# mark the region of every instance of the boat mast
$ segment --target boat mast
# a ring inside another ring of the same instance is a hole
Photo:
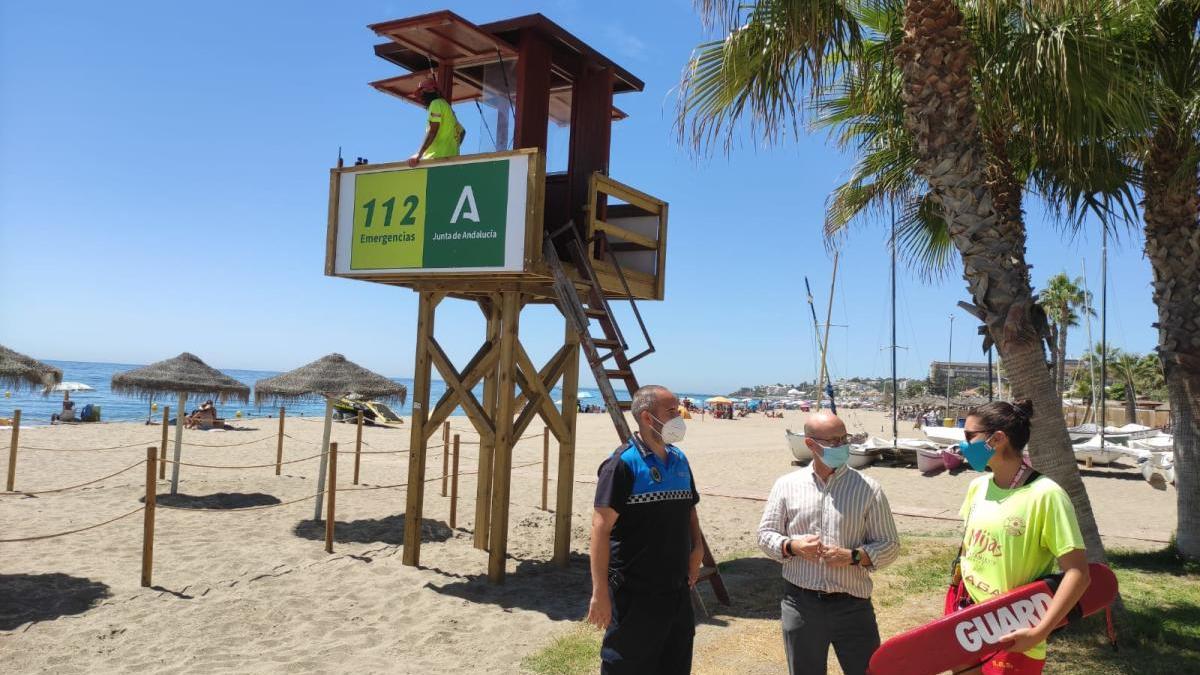
[[[951,380],[953,372],[952,365],[953,328],[954,318],[954,314],[949,315],[950,325],[949,342],[947,366],[946,389],[946,400],[945,415],[950,416],[950,411],[951,385]]]
[[[807,276],[804,277],[807,294],[807,301],[811,312],[814,329],[813,339],[814,355],[818,361],[815,369],[819,371],[820,369],[821,354],[820,345],[821,337],[819,321],[816,314],[813,294]],[[821,394],[818,392],[818,400]],[[819,381],[817,386],[820,387]]]
[[[892,434],[893,448],[897,447],[898,431],[898,390],[897,367],[896,300],[896,229],[895,206],[894,200],[891,204],[891,238],[890,242],[891,266],[890,274],[891,278],[891,370],[892,392]]]
[[[827,373],[827,358],[828,342],[832,325],[831,324],[832,305],[836,284],[836,276],[838,267],[839,253],[835,248],[833,263],[833,269],[831,279],[831,287],[827,310],[826,325],[821,352],[820,374],[818,380],[817,411],[821,410],[825,380]]]
[[[1102,221],[1102,242],[1101,329],[1101,363],[1100,386],[1100,447],[1102,452],[1105,445],[1106,405],[1106,393],[1105,386],[1107,378],[1107,342],[1106,338],[1107,320],[1107,224]]]
[[[1093,314],[1090,291],[1087,282],[1087,272],[1086,259],[1082,263],[1084,291],[1084,302],[1085,322],[1088,344],[1088,366],[1091,385],[1090,392],[1092,418],[1095,419],[1098,393],[1095,385],[1096,381],[1096,375],[1094,355],[1094,347],[1091,318]]]

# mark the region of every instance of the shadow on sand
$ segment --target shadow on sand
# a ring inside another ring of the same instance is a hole
[[[51,620],[64,616],[84,613],[102,600],[111,596],[110,589],[106,584],[88,579],[59,573],[43,574],[0,574],[0,630],[13,630],[26,623]]]
[[[405,518],[403,513],[378,519],[367,519],[352,521],[335,521],[335,541],[339,543],[382,543],[396,545],[403,545],[405,529]],[[421,528],[421,542],[444,542],[452,537],[453,533],[446,523],[430,519],[422,519]],[[293,534],[302,538],[318,541],[325,541],[325,520],[310,520],[299,521],[293,530]]]
[[[156,501],[159,506],[170,508],[205,510],[232,510],[273,505],[282,503],[277,497],[263,493],[216,493],[208,495],[189,495],[181,493],[174,494],[157,494]],[[144,496],[138,500],[144,502]]]
[[[457,580],[441,585],[430,583],[426,587],[436,592],[476,603],[494,604],[504,609],[515,608],[539,612],[553,620],[580,620],[586,616],[591,589],[588,556],[572,552],[565,569],[544,560],[519,560],[514,572],[508,574],[503,585],[490,584],[485,575],[458,576]],[[777,618],[783,592],[778,563],[761,557],[748,557],[720,563],[719,567],[732,601],[730,607],[719,604],[709,584],[701,583],[698,588],[709,615],[703,622],[724,625],[726,617]],[[457,575],[442,573],[451,579]]]

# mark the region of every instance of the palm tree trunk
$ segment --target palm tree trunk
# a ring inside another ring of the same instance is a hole
[[[1146,165],[1144,213],[1146,248],[1154,273],[1153,296],[1158,312],[1159,343],[1157,350],[1162,361],[1174,422],[1175,462],[1178,518],[1177,544],[1182,555],[1200,560],[1200,395],[1200,177],[1196,163],[1187,164],[1187,158],[1196,152],[1196,141],[1188,134],[1176,134],[1173,130],[1179,122],[1179,115],[1165,119],[1154,134]]]
[[[1035,410],[1029,449],[1035,467],[1061,485],[1072,499],[1091,561],[1103,561],[1104,553],[1094,516],[1072,452],[1053,378],[1046,365],[1041,336],[1033,320],[1033,294],[1025,257],[1025,233],[1020,224],[998,212],[984,172],[985,154],[972,94],[973,49],[964,33],[962,16],[953,0],[905,0],[904,37],[897,54],[902,65],[905,126],[912,135],[919,160],[917,168],[941,202],[952,240],[962,257],[964,273],[978,316],[984,321],[999,350],[1015,397],[1031,397]]]
[[[1067,303],[1064,302],[1060,312],[1063,319],[1059,326],[1058,333],[1058,344],[1059,360],[1057,365],[1056,380],[1056,388],[1061,399],[1064,393],[1066,381],[1065,370],[1067,335],[1069,324],[1068,318],[1070,309]]]
[[[1125,406],[1126,424],[1137,423],[1136,414],[1136,393],[1134,385],[1131,379],[1127,376],[1124,384]]]
[[[1061,393],[1061,390],[1058,384],[1058,373],[1062,359],[1062,353],[1059,348],[1061,330],[1058,322],[1051,322],[1049,325],[1050,339],[1047,343],[1050,345],[1051,369],[1055,384],[1055,389]]]

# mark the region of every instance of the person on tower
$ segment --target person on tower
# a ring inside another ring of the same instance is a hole
[[[419,83],[417,91],[419,97],[428,110],[426,133],[419,150],[407,160],[408,166],[416,167],[422,159],[433,159],[459,156],[460,144],[466,135],[465,129],[459,124],[450,104],[443,96],[433,78],[426,78]]]

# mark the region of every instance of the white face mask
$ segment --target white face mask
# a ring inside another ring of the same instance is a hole
[[[676,417],[666,422],[663,422],[652,416],[655,421],[661,422],[662,426],[661,430],[657,432],[665,444],[674,444],[680,442],[684,439],[686,431],[686,425],[685,420],[681,417]]]

